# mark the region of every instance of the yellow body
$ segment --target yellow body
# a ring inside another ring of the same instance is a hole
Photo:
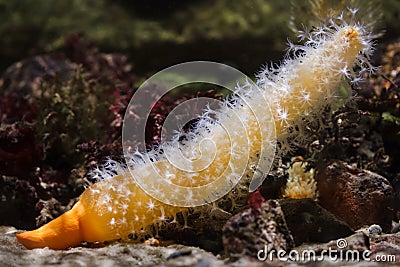
[[[137,231],[163,218],[168,218],[183,210],[183,208],[170,206],[153,199],[146,194],[137,186],[133,183],[127,188],[126,192],[130,189],[131,194],[134,195],[134,199],[127,199],[118,192],[108,192],[110,199],[124,199],[128,205],[126,208],[121,206],[120,209],[112,209],[116,212],[99,212],[95,207],[101,199],[93,199],[92,190],[103,190],[109,181],[104,180],[93,185],[82,194],[79,201],[74,205],[72,209],[45,225],[36,230],[22,233],[16,235],[19,241],[28,249],[48,247],[52,249],[64,249],[78,244],[82,242],[100,242],[112,240],[122,237],[127,237],[127,235],[135,230]],[[113,177],[114,182],[122,182],[123,176],[120,175]],[[161,205],[165,206],[165,212],[163,215],[161,210],[157,208]],[[148,206],[150,202],[154,204],[154,208],[150,210]],[[124,220],[130,223],[122,224],[120,220]],[[126,173],[127,177],[130,174]],[[126,215],[123,211],[126,210]]]
[[[72,209],[49,223],[36,230],[23,233],[17,235],[18,240],[28,249],[48,247],[54,249],[64,249],[78,244],[83,241],[90,242],[112,240],[122,237],[126,237],[130,232],[137,232],[144,228],[157,222],[162,222],[187,208],[168,205],[157,200],[146,194],[135,182],[130,173],[124,173],[114,177],[103,180],[86,189],[79,201]],[[322,102],[327,98],[337,96],[335,92],[344,75],[340,70],[351,67],[355,64],[358,54],[363,48],[363,42],[356,27],[350,26],[343,26],[325,40],[323,44],[315,48],[310,47],[305,56],[298,60],[294,60],[285,68],[290,68],[290,72],[283,72],[283,78],[275,82],[273,88],[267,88],[259,93],[264,94],[260,99],[271,99],[270,108],[275,117],[276,136],[281,142],[287,134],[286,130],[292,125],[299,125],[309,113],[317,114]],[[243,163],[247,173],[252,171],[251,166],[255,161],[263,140],[261,136],[257,122],[249,120],[246,125],[246,137],[239,135],[233,137],[236,144],[245,146],[250,143],[248,150],[249,158],[233,157],[230,148],[231,143],[227,141],[222,132],[214,135],[217,146],[215,160],[205,169],[195,173],[190,179],[185,179],[187,174],[169,165],[167,161],[161,161],[155,163],[161,175],[173,175],[171,182],[181,186],[200,186],[215,181],[216,177],[220,177],[222,171],[228,170],[234,174],[236,168],[243,168]],[[252,110],[242,108],[236,112],[261,113],[265,112],[266,104],[262,102]],[[290,89],[281,94],[273,91],[285,86]],[[147,167],[145,166],[137,172],[144,174]],[[175,195],[167,190],[166,195]],[[190,197],[204,197],[200,195]]]

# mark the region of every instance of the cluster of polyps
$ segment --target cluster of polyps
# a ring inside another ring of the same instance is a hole
[[[280,155],[290,150],[291,142],[305,142],[304,127],[320,119],[318,115],[322,109],[337,102],[341,96],[338,89],[342,79],[348,79],[352,82],[358,82],[364,72],[373,70],[368,61],[372,48],[369,34],[362,25],[350,23],[337,19],[329,24],[315,29],[311,32],[302,36],[306,40],[304,45],[290,45],[290,51],[281,65],[268,67],[258,74],[256,87],[247,84],[237,89],[236,96],[230,98],[217,110],[207,112],[183,144],[172,142],[163,147],[163,152],[157,151],[150,152],[147,157],[136,157],[129,162],[132,172],[128,172],[125,167],[118,165],[111,165],[112,176],[107,168],[97,172],[102,179],[88,188],[82,195],[79,202],[68,212],[37,230],[17,235],[19,241],[28,248],[47,247],[61,249],[78,244],[83,241],[103,241],[124,237],[149,225],[175,217],[177,213],[184,212],[193,201],[203,200],[206,204],[210,193],[205,190],[187,192],[171,189],[170,184],[194,188],[213,182],[214,193],[223,192],[225,183],[237,183],[234,191],[223,198],[229,198],[235,201],[248,192],[247,185],[258,159],[262,145],[273,146],[277,141]],[[182,152],[190,158],[193,148],[203,138],[212,140],[216,147],[202,151],[205,161],[187,165],[182,164],[189,173],[171,165],[163,153],[173,155]],[[153,175],[160,175],[165,178],[165,183],[149,183],[145,191],[137,185],[132,175],[144,175],[151,180]],[[145,192],[162,191],[166,200],[181,201],[182,205],[176,206],[163,203]],[[209,211],[210,205],[195,208],[204,212]],[[269,128],[271,119],[270,113],[274,117],[275,123],[273,128]],[[216,114],[216,120],[209,118],[208,113]],[[225,180],[219,183],[221,175]]]

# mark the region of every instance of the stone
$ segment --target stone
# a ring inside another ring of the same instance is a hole
[[[370,247],[368,236],[363,232],[358,232],[347,237],[334,240],[324,243],[309,243],[303,244],[293,249],[301,253],[301,252],[306,250],[311,251],[315,251],[316,255],[320,255],[322,251],[326,251],[330,249],[333,250],[344,250],[342,251],[351,250],[364,251],[369,249],[369,245]]]
[[[288,199],[279,200],[280,205],[285,216],[286,222],[297,246],[305,242],[326,242],[335,239],[348,236],[355,232],[345,223],[337,218],[331,213],[323,208],[310,198],[300,199]]]
[[[368,229],[369,236],[370,235],[377,235],[382,234],[382,228],[378,225],[375,224],[371,225]]]
[[[388,262],[392,266],[399,266],[398,250],[393,249],[399,245],[399,234],[375,236],[375,240],[371,242],[372,260],[374,255],[389,255],[395,254],[397,262],[357,261],[333,261],[326,257],[322,260],[305,262],[281,261],[275,259],[271,261],[263,261],[250,257],[242,257],[235,261],[223,260],[220,256],[216,256],[199,248],[181,245],[161,245],[157,247],[123,241],[115,242],[95,248],[82,246],[63,250],[38,249],[28,250],[19,244],[14,234],[21,232],[13,227],[5,226],[0,226],[0,266],[10,267],[15,266],[35,266],[39,267],[50,266],[152,266],[166,267],[181,266],[205,267],[212,266],[218,267],[222,266],[233,267],[245,266],[258,267],[271,267],[326,266],[337,267],[341,266],[364,267],[387,266]],[[369,247],[368,239],[363,232],[359,232],[345,239],[349,249],[365,250]],[[324,249],[334,248],[339,240],[334,240],[328,243],[320,244],[306,244],[292,249],[300,252],[306,249],[315,251],[319,253]]]
[[[306,266],[313,266],[316,261],[323,263],[321,266],[354,266],[352,265],[361,266],[370,266],[368,264],[370,259],[369,242],[368,236],[362,232],[358,232],[348,237],[342,238],[325,243],[308,243],[294,248],[298,255],[304,255],[303,261]],[[360,265],[356,265],[358,263],[363,263]],[[371,266],[377,266],[376,264]],[[313,253],[306,254],[310,252]]]
[[[250,202],[250,207],[235,215],[227,222],[223,228],[223,242],[226,254],[233,260],[246,256],[253,258],[257,258],[258,252],[267,246],[269,251],[274,250],[282,250],[289,251],[294,245],[293,239],[286,224],[285,219],[279,204],[277,200],[269,200],[262,202],[260,201],[254,204]]]
[[[375,173],[353,167],[343,162],[338,161],[327,165],[318,167],[316,177],[319,194],[319,201],[320,205],[332,213],[338,218],[349,224],[354,229],[358,229],[366,225],[377,224],[381,226],[384,232],[389,233],[391,230],[393,216],[394,194],[393,188],[387,179]]]
[[[386,234],[370,236],[370,243],[371,259],[377,259],[378,257],[383,260],[384,259],[389,263],[400,263],[400,232],[396,233]]]

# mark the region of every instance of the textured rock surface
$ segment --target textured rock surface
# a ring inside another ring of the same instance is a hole
[[[283,199],[279,201],[288,226],[296,244],[299,245],[305,242],[327,242],[331,240],[351,235],[353,231],[347,224],[342,221],[337,219],[334,215],[320,206],[314,201],[311,199],[308,198],[304,199]]]
[[[382,228],[384,232],[390,232],[392,223],[393,213],[394,191],[387,179],[375,173],[365,170],[355,168],[342,162],[336,162],[329,165],[318,168],[316,178],[320,195],[319,200],[321,206],[331,212],[336,216],[350,225],[353,229],[357,229],[363,226],[373,224],[379,224]]]
[[[2,94],[6,95],[13,93],[19,93],[24,95],[28,95],[32,94],[38,96],[42,94],[40,86],[43,80],[51,79],[55,74],[61,81],[65,82],[69,80],[77,66],[76,64],[70,61],[62,54],[48,54],[31,57],[13,64],[8,68],[2,76],[3,88]]]
[[[319,258],[323,250],[324,251],[335,250],[340,252],[336,254],[332,254],[334,257],[325,256],[322,266],[398,266],[400,259],[400,247],[394,248],[396,241],[398,245],[399,239],[393,236],[396,234],[376,236],[374,237],[368,236],[366,231],[361,231],[343,239],[333,240],[329,242],[320,244],[316,243],[310,244],[305,244],[293,249],[299,252],[308,251],[314,251]],[[361,258],[366,254],[366,260],[347,260],[352,256]],[[341,260],[332,260],[335,256],[339,257],[344,254]],[[304,264],[307,266],[312,264],[312,261],[308,261]],[[344,248],[337,248],[339,244]],[[358,251],[358,256],[355,255]]]
[[[285,219],[279,204],[276,200],[268,200],[241,212],[232,217],[225,225],[223,229],[223,243],[227,254],[232,258],[239,258],[245,255],[251,257],[257,258],[257,252],[264,249],[267,244],[268,249],[282,250],[289,251],[294,245],[293,239],[286,224]]]
[[[376,258],[379,254],[379,256],[384,255],[392,255],[392,257],[395,257],[395,262],[400,263],[400,232],[396,232],[398,233],[387,234],[372,236],[370,238],[370,243],[371,257],[372,257]]]
[[[358,249],[363,250],[368,248],[368,241],[371,245],[371,260],[376,255],[388,255],[388,253],[396,256],[396,262],[386,262],[386,263],[370,261],[371,262],[359,261],[333,261],[326,257],[323,262],[307,261],[302,263],[292,262],[284,262],[277,260],[271,261],[260,261],[256,259],[248,257],[242,257],[233,262],[226,260],[222,260],[220,256],[216,256],[198,248],[180,245],[172,245],[165,247],[161,246],[155,247],[129,243],[119,242],[103,247],[96,248],[78,247],[66,250],[59,251],[44,249],[27,250],[20,245],[16,240],[15,235],[18,231],[14,227],[0,226],[0,266],[4,267],[13,266],[106,266],[189,266],[203,267],[236,266],[288,266],[292,267],[299,266],[358,266],[362,267],[367,266],[373,267],[380,266],[397,266],[400,261],[399,237],[399,233],[387,235],[382,235],[371,237],[369,242],[368,236],[361,232],[355,234],[347,238],[348,249]],[[335,249],[337,240],[322,244],[306,244],[292,249],[300,251],[307,249],[318,251],[330,248]]]
[[[361,251],[369,249],[369,241],[368,237],[365,233],[361,232],[357,232],[352,235],[345,238],[332,240],[328,242],[324,243],[310,243],[304,244],[293,249],[299,250],[297,251],[311,250],[315,251],[318,256],[323,250],[328,250],[329,248],[333,250],[338,250],[338,240],[345,240],[345,242],[346,246],[341,249],[344,250],[356,250]]]
[[[57,251],[48,249],[41,249],[27,250],[18,243],[15,237],[17,230],[12,227],[0,226],[0,266],[104,266],[203,266],[225,266],[223,261],[219,260],[212,254],[198,248],[175,245],[164,247],[155,247],[129,243],[118,242],[104,247],[96,248],[91,248],[79,247],[66,250]]]

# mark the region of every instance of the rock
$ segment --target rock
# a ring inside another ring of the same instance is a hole
[[[348,237],[330,241],[331,242],[320,244],[306,244],[292,249],[300,255],[313,255],[311,256],[305,256],[304,260],[305,266],[316,266],[314,262],[322,262],[321,266],[382,266],[378,263],[372,263],[371,260],[369,248],[369,240],[367,235],[362,232],[358,232]],[[313,254],[306,254],[310,252]]]
[[[306,250],[309,251],[314,251],[317,255],[321,255],[321,251],[336,250],[344,250],[342,251],[351,250],[364,251],[369,249],[369,241],[368,237],[365,233],[361,232],[357,232],[352,235],[347,237],[334,240],[324,243],[310,243],[304,244],[300,246],[295,247],[293,250],[297,251],[301,253]]]
[[[287,170],[287,169],[280,167],[279,168],[270,170],[265,179],[265,180],[260,187],[260,191],[262,195],[265,199],[276,199],[280,198],[287,182],[288,177]]]
[[[382,228],[378,225],[375,224],[371,225],[368,229],[368,231],[369,235],[378,235],[382,234]]]
[[[375,173],[365,170],[355,168],[343,162],[335,162],[318,168],[316,177],[319,193],[319,201],[320,205],[348,224],[354,229],[358,229],[366,225],[377,224],[381,226],[384,232],[390,232],[392,223],[393,213],[394,191],[387,179]]]
[[[283,213],[284,213],[286,222],[294,239],[296,245],[299,245],[305,242],[327,242],[331,240],[351,235],[353,232],[351,228],[345,223],[337,218],[331,213],[324,209],[313,200],[308,198],[303,199],[285,199],[279,200]]]
[[[5,95],[10,95],[12,92],[24,95],[28,95],[32,94],[38,96],[42,95],[41,88],[41,81],[47,79],[56,75],[62,81],[68,81],[77,65],[71,62],[61,53],[53,53],[49,54],[39,55],[12,64],[5,72],[1,78],[3,85],[3,90],[1,93]]]
[[[395,196],[394,206],[396,218],[398,220],[400,220],[400,172],[396,174],[392,182],[393,188],[394,188]]]
[[[332,260],[327,257],[322,260],[301,262],[291,261],[263,261],[250,257],[242,257],[233,262],[222,260],[217,256],[198,248],[180,245],[158,246],[157,247],[120,241],[98,247],[77,247],[65,250],[40,249],[28,250],[21,246],[15,237],[16,233],[21,232],[13,227],[0,226],[0,266],[35,266],[39,267],[46,266],[157,266],[171,267],[176,266],[217,267],[221,266],[236,267],[242,266],[261,267],[269,267],[278,266],[282,267],[313,266],[341,266],[366,267],[385,266],[389,263],[395,266],[399,262],[398,253],[394,248],[400,244],[400,234],[374,236],[375,240],[371,241],[371,262],[357,261]],[[343,240],[347,241],[347,249],[362,251],[369,249],[368,237],[361,231]],[[338,240],[334,240],[328,243],[320,244],[307,244],[291,249],[300,253],[305,250],[312,250],[318,253],[329,248],[336,249]],[[396,254],[396,262],[374,262],[375,255],[390,255]]]
[[[396,263],[400,262],[400,233],[396,233],[392,234],[385,234],[377,236],[370,236],[370,243],[371,259],[377,259],[378,256],[381,259],[388,259],[385,261],[389,262]]]
[[[233,259],[238,259],[244,256],[246,256],[257,259],[257,253],[261,250],[264,250],[267,245],[269,251],[274,249],[275,251],[282,250],[289,251],[294,245],[293,239],[286,224],[285,219],[279,204],[276,200],[267,200],[267,201],[250,204],[251,207],[233,216],[225,225],[223,229],[223,242],[226,253]]]
[[[175,223],[166,224],[157,231],[152,234],[159,235],[163,241],[171,241],[188,246],[198,247],[214,254],[223,253],[224,249],[222,242],[222,229],[225,224],[232,214],[215,207],[207,216],[202,216],[206,214],[202,214],[196,213],[188,215],[187,219],[190,223],[190,226],[185,227],[181,224]],[[181,214],[178,214],[177,220],[183,223],[184,219]]]
[[[392,228],[391,233],[396,233],[400,231],[400,223],[393,221],[392,222]]]

